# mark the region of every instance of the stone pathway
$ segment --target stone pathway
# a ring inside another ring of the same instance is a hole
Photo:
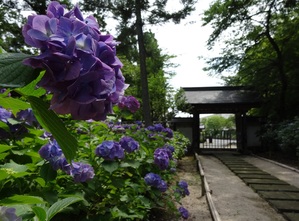
[[[299,188],[296,187],[270,174],[248,162],[244,160],[239,156],[235,155],[221,155],[219,154],[215,156],[224,164],[235,174],[264,199],[277,211],[283,215],[288,221],[299,221]]]

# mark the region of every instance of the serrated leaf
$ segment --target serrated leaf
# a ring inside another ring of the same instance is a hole
[[[14,115],[21,110],[24,110],[30,108],[30,104],[19,99],[18,99],[11,97],[4,97],[0,96],[0,103],[2,107],[6,109],[11,111]]]
[[[16,195],[0,200],[0,205],[9,205],[26,204],[42,204],[47,203],[40,197],[33,196],[19,195]]]
[[[105,161],[101,164],[104,169],[111,174],[112,173],[119,168],[119,163],[114,161]]]
[[[52,134],[58,143],[64,154],[67,160],[70,162],[74,157],[78,148],[77,141],[74,136],[70,134],[61,120],[53,111],[49,109],[49,105],[42,100],[42,99],[32,96],[28,96],[27,98],[30,103],[34,113],[38,121],[42,127]]]
[[[27,58],[32,57],[32,55],[25,54],[21,53],[4,53],[0,54],[0,86],[5,87],[21,87],[29,83],[38,76],[39,75],[37,75],[39,71],[32,68],[23,64],[22,61]]]
[[[35,207],[32,207],[32,210],[35,214],[39,221],[46,221],[47,216],[46,213],[45,209],[41,207],[37,206],[33,206]]]
[[[47,214],[47,221],[50,221],[56,214],[60,212],[67,207],[72,204],[84,200],[80,197],[69,197],[58,201],[55,203],[48,209]]]

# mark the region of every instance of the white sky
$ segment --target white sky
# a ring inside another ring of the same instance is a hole
[[[208,57],[212,57],[217,56],[217,50],[209,51],[206,46],[206,42],[212,30],[209,26],[202,27],[201,15],[204,10],[208,9],[209,5],[212,1],[210,0],[199,0],[196,6],[196,10],[188,17],[179,24],[175,24],[170,22],[162,26],[151,27],[152,32],[154,32],[160,48],[166,53],[177,56],[176,58],[171,60],[172,63],[179,64],[179,67],[172,69],[176,74],[170,81],[170,84],[176,89],[183,87],[194,87],[215,86],[219,86],[223,85],[223,81],[219,78],[207,76],[207,72],[203,71],[203,69],[206,65],[203,59],[199,60],[199,56]],[[171,5],[175,8],[174,0],[171,0]]]

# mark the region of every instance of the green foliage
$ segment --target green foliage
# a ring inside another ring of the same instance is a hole
[[[20,53],[4,53],[0,54],[0,86],[5,87],[20,87],[24,86],[33,80],[38,76],[39,72],[32,69],[31,67],[23,65],[22,62],[25,59],[31,57],[31,55],[24,54]]]
[[[235,127],[235,121],[234,116],[227,118],[224,117],[219,115],[212,115],[207,117],[206,117],[201,120],[201,122],[205,127],[205,131],[204,129],[205,134],[212,136],[217,136],[219,132],[225,129],[229,130],[230,129],[234,129]]]
[[[270,151],[279,151],[287,155],[288,157],[293,158],[296,156],[296,149],[298,148],[299,140],[299,136],[298,132],[299,126],[299,118],[295,117],[294,119],[285,121],[278,124],[273,125],[266,125],[264,130],[262,132],[262,139],[264,146],[264,148],[269,150]]]
[[[298,100],[292,99],[298,92],[298,74],[297,76],[298,68],[298,34],[297,27],[299,23],[297,14],[299,9],[299,5],[297,1],[293,1],[290,5],[285,1],[281,0],[277,1],[235,1],[227,0],[223,1],[219,0],[214,2],[204,14],[204,23],[212,25],[213,30],[208,42],[208,47],[213,48],[220,40],[223,44],[222,51],[219,56],[208,60],[206,69],[215,74],[230,73],[229,77],[223,77],[227,85],[240,85],[253,87],[260,95],[264,102],[261,109],[256,113],[260,115],[266,116],[272,121],[279,121],[297,116],[299,104]]]
[[[42,127],[53,135],[59,144],[64,153],[64,154],[68,160],[70,160],[74,158],[76,154],[77,146],[77,141],[74,136],[73,136],[68,132],[63,123],[53,111],[49,109],[49,105],[39,98],[34,96],[28,96],[27,98],[30,103],[36,117],[38,121],[42,126]]]

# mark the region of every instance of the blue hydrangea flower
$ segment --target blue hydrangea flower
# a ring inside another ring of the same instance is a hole
[[[165,129],[162,124],[154,124],[155,131],[157,132],[161,132]]]
[[[147,130],[152,131],[152,132],[155,131],[155,127],[151,125],[147,127]]]
[[[129,153],[130,153],[138,149],[139,149],[139,143],[132,138],[127,136],[123,137],[122,137],[119,142],[122,148],[128,152]]]
[[[88,164],[86,164],[78,162],[73,162],[70,170],[70,174],[74,179],[74,181],[78,183],[79,182],[85,182],[90,180],[94,178],[95,175],[93,167]]]
[[[56,140],[51,141],[45,145],[38,151],[41,157],[49,162],[54,170],[56,170],[60,169],[68,173],[69,169],[69,165],[63,153]]]
[[[183,196],[190,195],[190,193],[188,189],[188,183],[185,181],[179,181],[178,185],[179,189],[178,187],[177,192],[178,192]]]
[[[157,187],[157,189],[161,191],[161,192],[165,192],[166,191],[168,187],[167,188],[167,183],[163,180],[162,179],[160,183]]]
[[[7,123],[8,118],[11,118],[13,116],[12,113],[4,108],[0,107],[0,121]]]
[[[105,141],[101,143],[103,144],[98,145],[95,151],[95,154],[98,156],[102,157],[106,160],[123,159],[124,157],[124,150],[118,142],[112,141]]]
[[[32,109],[30,108],[29,108],[25,110],[21,110],[21,111],[17,113],[17,117],[16,118],[21,121],[23,121],[29,125],[37,125],[38,123],[37,119],[36,118],[33,113]]]
[[[106,115],[112,112],[112,106],[118,103],[128,85],[125,84],[123,75],[121,71],[122,64],[116,55],[116,47],[119,42],[115,42],[113,36],[109,35],[103,35],[99,30],[99,26],[95,18],[91,16],[84,18],[78,6],[69,11],[64,8],[61,4],[53,0],[48,6],[46,15],[31,15],[21,31],[27,44],[36,48],[40,49],[40,55],[24,60],[24,64],[37,68],[45,69],[46,71],[38,85],[43,87],[53,94],[51,102],[51,109],[60,114],[71,114],[74,119],[89,120],[87,119],[102,120],[106,119]]]
[[[161,178],[158,174],[152,173],[148,173],[144,178],[146,184],[150,186],[152,186],[156,188],[162,192],[165,192],[167,189],[167,183],[163,180]]]
[[[178,211],[179,211],[181,215],[184,219],[188,219],[189,215],[189,214],[188,210],[183,207],[179,207]]]
[[[164,170],[168,168],[169,164],[169,153],[168,149],[164,148],[157,148],[154,153],[154,163],[162,170]]]
[[[17,216],[16,213],[16,209],[14,208],[10,208],[2,206],[0,206],[0,220],[3,221],[22,221],[22,218]]]

